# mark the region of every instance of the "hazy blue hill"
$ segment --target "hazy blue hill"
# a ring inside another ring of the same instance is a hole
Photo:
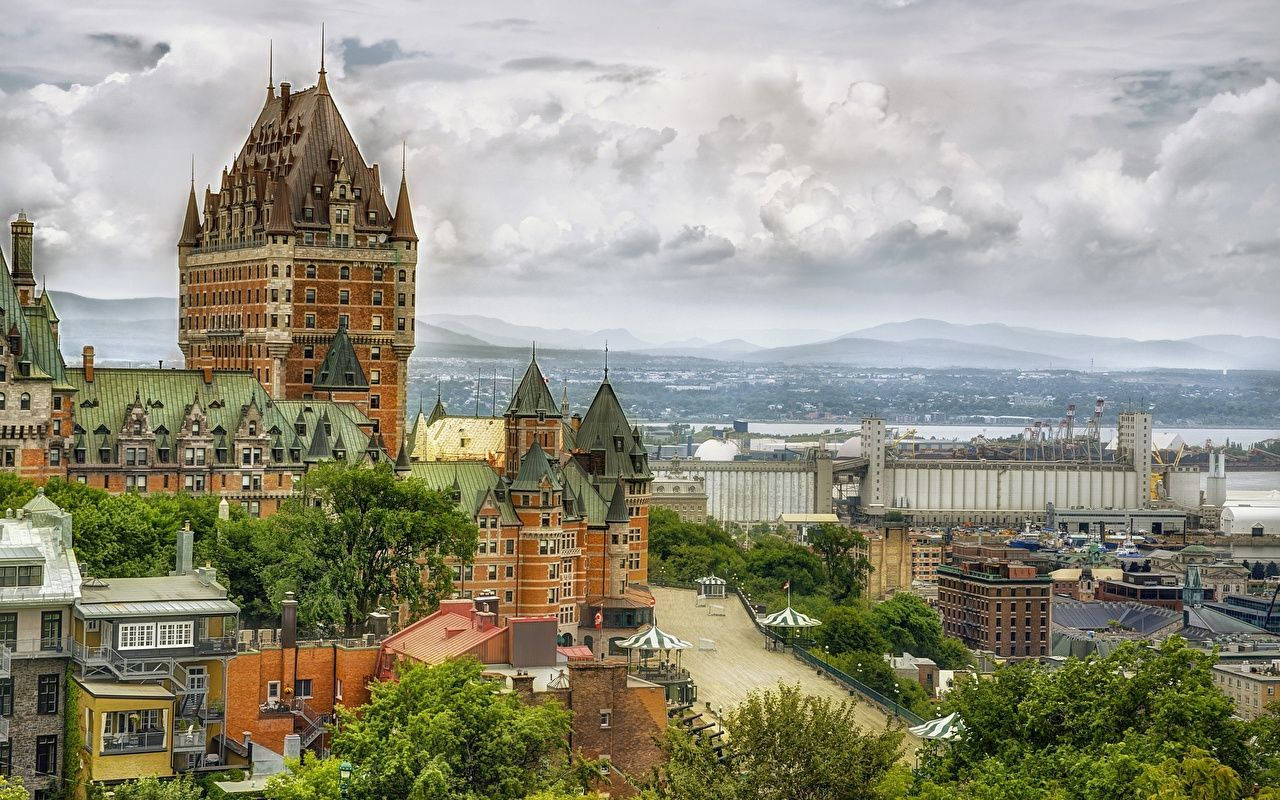
[[[535,340],[540,346],[573,349],[602,349],[606,342],[612,350],[637,350],[653,346],[623,329],[608,329],[594,331],[562,328],[556,329],[519,325],[488,317],[476,315],[433,314],[424,318],[427,323],[459,333],[474,337],[494,345],[509,347],[530,347]]]
[[[757,351],[743,357],[746,361],[792,364],[836,363],[879,368],[905,367],[928,368],[957,367],[978,367],[1008,369],[1073,369],[1081,366],[1078,362],[1065,360],[1052,355],[1008,348],[960,342],[944,339],[918,339],[898,342],[848,336],[826,342]]]

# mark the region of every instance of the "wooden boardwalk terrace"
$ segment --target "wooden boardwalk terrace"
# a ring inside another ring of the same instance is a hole
[[[856,695],[851,698],[846,688],[801,662],[789,653],[766,649],[763,638],[735,596],[708,601],[724,608],[724,615],[710,613],[708,607],[696,605],[695,591],[651,586],[657,602],[657,627],[695,645],[682,653],[682,665],[689,670],[698,688],[697,710],[705,710],[708,702],[714,712],[727,711],[743,701],[751,690],[771,688],[780,683],[797,684],[810,694],[838,699],[856,699],[858,724],[868,730],[881,730],[893,720],[877,707]],[[715,642],[715,650],[700,649],[699,641],[707,638]],[[908,746],[914,750],[915,740],[908,734]]]

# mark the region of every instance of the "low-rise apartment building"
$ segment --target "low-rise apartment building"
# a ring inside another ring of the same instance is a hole
[[[1280,697],[1280,660],[1275,660],[1262,664],[1235,663],[1227,664],[1214,664],[1213,677],[1215,685],[1234,701],[1237,715],[1245,719],[1252,719],[1262,713]]]
[[[227,761],[224,728],[228,665],[236,650],[239,608],[229,600],[212,567],[191,568],[192,533],[186,528],[178,534],[176,570],[169,576],[136,578],[85,578],[74,611],[72,648],[76,683],[80,691],[80,721],[87,780],[108,783],[145,776],[169,777],[181,772],[222,767]]]
[[[1028,658],[1048,655],[1052,613],[1052,577],[1037,573],[1036,567],[1018,562],[975,558],[962,558],[951,564],[938,567],[939,609],[942,617],[944,633],[961,639],[967,647],[1011,658]]]
[[[36,799],[50,796],[61,789],[65,706],[71,610],[80,590],[81,578],[71,543],[71,517],[44,496],[42,491],[22,509],[0,520],[0,775],[19,778]]]

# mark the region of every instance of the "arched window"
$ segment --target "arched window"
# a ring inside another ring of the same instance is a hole
[[[31,399],[30,394],[24,392],[20,397],[20,410],[29,410],[31,407]]]
[[[372,279],[375,281],[379,281],[383,280],[383,269],[380,267],[374,267],[372,273]]]
[[[345,280],[350,280],[350,267],[345,265],[340,268],[340,279]]]
[[[271,277],[276,278],[274,277],[279,277],[279,266],[274,263],[271,267]]]

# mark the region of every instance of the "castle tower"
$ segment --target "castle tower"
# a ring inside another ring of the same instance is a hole
[[[251,371],[272,397],[286,399],[324,398],[330,390],[317,390],[314,384],[339,329],[368,381],[368,392],[357,392],[382,439],[394,449],[404,436],[408,378],[406,365],[414,347],[417,244],[404,167],[394,216],[385,197],[378,166],[365,161],[332,96],[322,64],[316,86],[293,93],[290,83],[269,81],[265,101],[245,141],[215,187],[204,190],[202,210],[192,183],[178,245],[179,343],[189,368],[205,348],[212,352],[215,368]]]
[[[536,443],[552,461],[559,460],[563,447],[563,431],[559,409],[547,386],[546,381],[534,355],[504,414],[505,440],[505,471],[507,477],[514,480],[520,472],[521,459]]]

